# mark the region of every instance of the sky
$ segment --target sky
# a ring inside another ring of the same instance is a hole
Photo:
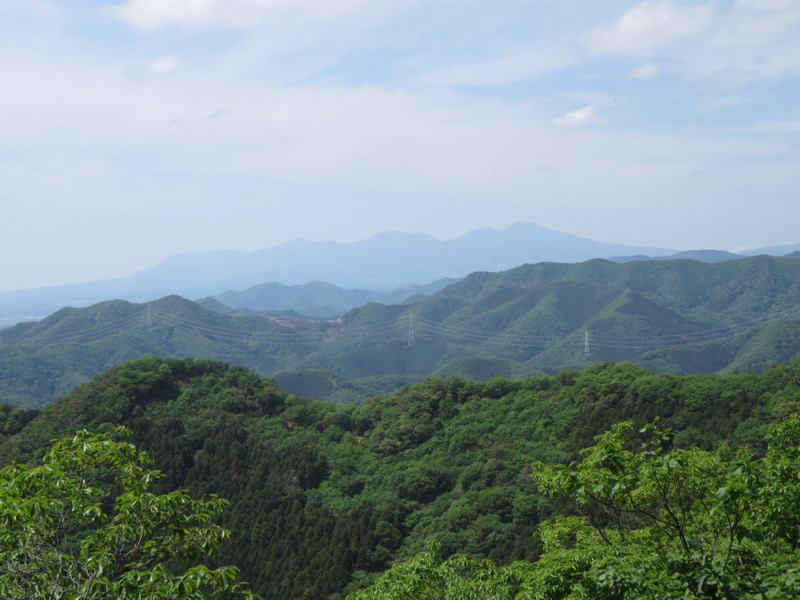
[[[527,222],[605,242],[681,249],[715,248],[735,251],[800,241],[800,0],[676,1],[561,0],[0,0],[0,291],[125,276],[177,253],[223,249],[256,250],[294,239],[356,241],[384,231],[420,232],[450,240],[473,229]]]

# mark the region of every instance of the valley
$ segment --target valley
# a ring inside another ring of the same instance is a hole
[[[538,262],[495,272],[481,271],[389,292],[347,289],[320,282],[297,285],[271,283],[192,300],[173,294],[143,302],[118,299],[57,311],[42,319],[0,329],[0,464],[36,462],[51,440],[83,430],[102,433],[123,425],[136,447],[152,456],[163,477],[154,483],[156,494],[185,490],[198,498],[218,494],[231,503],[218,520],[232,535],[207,566],[235,565],[254,591],[265,598],[358,599],[368,597],[395,598],[399,590],[431,585],[446,588],[459,597],[485,585],[510,599],[527,590],[558,589],[559,556],[576,561],[569,546],[557,550],[544,537],[580,512],[580,505],[548,492],[548,478],[593,449],[592,444],[628,422],[634,438],[658,424],[670,442],[662,448],[686,459],[727,461],[726,445],[765,464],[771,432],[800,408],[800,255],[736,257],[698,253],[661,259],[595,259],[574,263]],[[791,552],[770,550],[772,558],[735,573],[716,565],[715,577],[741,587],[741,577],[763,579],[776,589],[792,584],[770,565],[793,560]],[[587,586],[603,586],[596,573],[606,550],[596,547],[597,557],[569,576]],[[624,584],[640,591],[659,584],[648,577],[633,576]],[[653,558],[643,546],[632,554],[633,567]],[[678,591],[688,584],[669,569],[663,574]],[[677,546],[670,560],[683,561]],[[636,535],[650,531],[639,522]]]
[[[712,264],[689,260],[611,262],[597,259],[577,264],[539,263],[496,273],[475,273],[424,296],[415,296],[400,304],[367,303],[334,319],[308,319],[294,313],[266,311],[257,294],[251,295],[252,309],[239,298],[236,308],[217,301],[196,303],[174,295],[143,304],[117,300],[82,308],[65,308],[39,322],[22,323],[0,331],[0,354],[6,375],[0,379],[0,401],[26,407],[42,406],[123,361],[143,356],[212,358],[274,377],[287,391],[311,398],[358,403],[373,394],[389,392],[429,376],[457,376],[480,381],[494,377],[517,378],[588,366],[596,362],[628,360],[656,372],[679,374],[758,372],[800,356],[800,285],[797,255],[782,257],[759,256]]]

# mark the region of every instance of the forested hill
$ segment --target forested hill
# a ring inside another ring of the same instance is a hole
[[[388,307],[369,305],[346,315],[346,322],[359,336],[341,335],[299,363],[310,368],[329,367],[351,377],[392,373],[458,375],[476,379],[555,372],[568,367],[580,368],[597,361],[630,360],[656,371],[679,374],[726,372],[741,370],[760,372],[769,365],[800,357],[800,261],[798,257],[776,258],[763,256],[711,265],[689,260],[616,264],[599,259],[577,264],[537,263],[498,273],[475,273],[412,306]]]
[[[409,300],[431,295],[458,280],[449,278],[435,281],[425,285],[415,285],[390,292],[379,292],[367,290],[346,290],[330,284],[317,281],[301,285],[289,286],[274,282],[257,285],[242,292],[231,291],[209,298],[198,300],[198,304],[233,314],[239,311],[283,313],[292,314],[300,318],[334,319],[348,311],[371,302],[386,304],[400,304]]]
[[[760,256],[713,264],[687,260],[633,262],[621,265],[597,259],[579,264],[537,263],[498,273],[475,273],[416,303],[397,305],[368,304],[331,321],[307,321],[221,314],[175,296],[147,304],[109,302],[83,309],[64,309],[41,322],[21,324],[0,332],[0,401],[34,407],[47,402],[124,360],[147,355],[220,359],[274,376],[289,392],[318,398],[357,401],[370,393],[395,390],[403,383],[433,375],[481,380],[496,376],[519,378],[534,374],[554,374],[565,368],[582,368],[595,362],[629,360],[655,371],[677,374],[763,371],[767,366],[800,357],[800,258]]]
[[[673,445],[710,447],[721,441],[763,452],[765,427],[800,409],[800,363],[778,366],[760,374],[688,376],[656,375],[630,364],[598,364],[586,370],[516,380],[494,379],[482,384],[456,378],[427,380],[392,395],[371,399],[361,407],[303,400],[281,392],[272,380],[214,361],[146,359],[127,362],[40,411],[0,408],[0,465],[41,455],[52,439],[86,428],[100,433],[122,424],[133,431],[133,443],[150,453],[166,476],[159,484],[163,490],[186,487],[197,497],[213,492],[232,501],[223,518],[233,535],[219,557],[220,564],[238,564],[244,577],[266,598],[341,598],[344,591],[366,585],[396,560],[420,552],[429,540],[438,540],[445,554],[458,552],[506,563],[514,559],[536,560],[541,549],[532,532],[541,520],[571,509],[568,505],[543,498],[531,482],[531,461],[566,462],[613,423],[630,418],[640,425],[660,417],[662,424],[676,429]]]
[[[325,322],[278,321],[256,316],[232,317],[206,308],[176,295],[146,304],[137,304],[116,300],[81,309],[65,308],[38,323],[23,323],[0,332],[0,401],[21,406],[39,406],[73,390],[76,386],[127,360],[150,355],[166,357],[211,357],[247,367],[263,373],[271,373],[292,364],[315,349],[329,327]]]

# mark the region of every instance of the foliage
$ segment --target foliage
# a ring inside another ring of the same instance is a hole
[[[293,364],[308,354],[319,339],[322,323],[301,321],[289,326],[256,316],[230,316],[206,309],[198,304],[176,296],[169,296],[145,305],[121,301],[111,301],[84,308],[65,308],[34,324],[25,323],[0,331],[0,360],[3,370],[0,380],[0,401],[24,407],[42,406],[73,390],[79,385],[128,360],[149,356],[214,358],[269,373]]]
[[[490,560],[475,560],[459,554],[452,555],[446,559],[442,558],[439,545],[433,541],[429,549],[394,567],[381,577],[368,589],[348,595],[348,600],[503,600],[516,598],[529,592],[527,580],[529,566],[524,563],[516,563],[510,567],[499,568]]]
[[[121,424],[133,431],[131,442],[151,455],[164,476],[152,482],[154,494],[187,488],[195,498],[215,493],[232,501],[219,520],[232,534],[221,546],[216,564],[236,564],[255,592],[270,598],[335,598],[368,585],[394,563],[429,550],[429,540],[438,540],[442,562],[455,554],[500,565],[534,563],[543,552],[543,542],[533,535],[540,523],[558,515],[575,516],[562,497],[546,498],[532,481],[531,463],[557,464],[579,459],[579,449],[594,445],[594,437],[620,420],[633,419],[638,428],[660,416],[662,426],[675,428],[671,449],[699,448],[713,452],[720,442],[764,456],[768,426],[800,410],[800,362],[774,367],[762,375],[692,376],[657,375],[628,363],[602,363],[585,370],[514,380],[495,378],[485,382],[468,382],[456,377],[426,380],[389,395],[374,397],[357,406],[309,401],[280,391],[273,380],[217,361],[144,358],[117,367],[35,414],[7,412],[7,440],[0,442],[0,463],[39,461],[51,440],[84,429],[108,433]],[[791,513],[789,500],[774,507],[774,513]],[[781,479],[774,479],[774,497],[792,498],[780,492]],[[792,522],[770,517],[788,531]]]
[[[0,472],[0,596],[10,599],[46,598],[125,599],[186,598],[253,597],[237,580],[237,570],[232,567],[208,568],[199,564],[177,573],[170,565],[182,560],[192,560],[214,552],[229,534],[213,522],[227,503],[215,497],[205,500],[195,500],[181,490],[158,496],[149,490],[161,473],[147,469],[149,458],[127,443],[110,436],[79,431],[74,437],[55,442],[40,466],[9,465]]]
[[[542,590],[553,590],[551,597],[597,598],[657,597],[662,598],[795,598],[800,591],[800,553],[798,549],[798,495],[800,491],[800,416],[796,415],[772,429],[767,457],[757,459],[743,450],[735,452],[723,445],[712,451],[671,448],[669,431],[650,424],[639,432],[645,437],[638,449],[630,450],[632,422],[621,423],[597,438],[597,443],[581,452],[581,461],[568,467],[535,463],[533,475],[541,490],[550,495],[562,495],[573,499],[579,517],[559,519],[540,528],[546,552],[538,565],[536,578]]]
[[[743,451],[734,452],[724,445],[713,451],[671,448],[669,431],[648,424],[640,433],[646,437],[638,449],[630,449],[632,423],[621,423],[597,438],[597,443],[581,452],[582,460],[568,467],[535,463],[533,477],[545,493],[573,498],[579,516],[561,516],[540,525],[538,533],[545,550],[538,562],[519,562],[506,567],[456,554],[443,560],[437,545],[394,567],[365,590],[348,595],[348,600],[411,598],[437,599],[608,599],[644,598],[705,599],[791,599],[800,595],[800,550],[798,546],[800,477],[800,416],[795,415],[771,431],[769,453],[760,460]]]
[[[304,371],[282,371],[271,375],[281,389],[293,395],[316,400],[346,403],[359,405],[369,398],[398,391],[403,387],[418,382],[416,377],[393,375],[359,378],[346,378],[331,371],[306,370]]]

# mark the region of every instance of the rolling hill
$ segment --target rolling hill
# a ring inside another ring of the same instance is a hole
[[[219,295],[196,301],[201,305],[217,310],[234,314],[239,310],[258,312],[293,314],[298,318],[327,319],[334,319],[346,312],[371,302],[387,304],[398,304],[431,295],[457,280],[450,278],[444,278],[426,285],[414,285],[389,292],[380,292],[356,289],[346,290],[334,285],[317,281],[299,285],[289,286],[279,283],[264,283],[240,292],[231,290]]]
[[[771,364],[788,361],[800,354],[800,262],[796,257],[780,258],[762,256],[714,264],[686,260],[633,262],[619,265],[598,259],[574,265],[544,263],[528,265],[500,273],[475,273],[412,306],[389,307],[370,305],[348,314],[346,320],[361,336],[355,344],[351,335],[342,335],[300,361],[302,366],[334,368],[348,377],[389,373],[459,375],[482,379],[494,376],[522,376],[533,373],[552,373],[567,367],[581,367],[600,360],[630,360],[662,373],[712,373],[739,370],[759,372]]]
[[[144,358],[117,366],[42,410],[25,411],[0,405],[0,465],[39,459],[54,438],[73,435],[79,429],[101,432],[123,425],[132,432],[131,442],[151,455],[164,477],[157,482],[156,493],[187,488],[195,498],[214,493],[231,501],[221,524],[233,532],[217,558],[221,564],[236,564],[255,591],[267,597],[342,600],[347,592],[364,587],[392,564],[422,551],[435,539],[445,555],[457,552],[506,564],[514,560],[537,560],[543,548],[533,533],[540,522],[574,511],[571,505],[542,495],[531,480],[532,462],[569,463],[598,434],[620,420],[632,419],[640,426],[659,417],[663,426],[675,428],[674,447],[714,447],[721,442],[763,453],[767,426],[799,410],[800,363],[780,365],[761,375],[689,376],[656,375],[628,363],[595,365],[588,369],[516,380],[493,379],[485,383],[432,379],[366,402],[363,406],[316,402],[294,397],[276,388],[274,381],[217,361]]]
[[[269,282],[293,286],[320,280],[347,289],[363,289],[383,292],[400,290],[411,285],[424,285],[442,278],[458,278],[479,270],[498,271],[522,264],[543,261],[575,262],[597,257],[643,254],[665,256],[675,251],[603,243],[525,223],[518,223],[504,230],[483,229],[471,231],[456,239],[440,241],[426,235],[385,231],[369,239],[350,243],[320,242],[300,239],[255,251],[215,251],[186,253],[166,258],[159,264],[123,278],[27,290],[0,292],[0,324],[48,315],[65,306],[82,307],[110,299],[121,299],[137,302],[151,301],[164,296],[177,294],[187,298],[198,298],[246,289]]]
[[[800,260],[794,255],[783,258],[761,256],[717,263],[704,263],[692,260],[642,261],[618,264],[598,259],[576,264],[538,263],[496,273],[475,273],[418,302],[396,305],[368,304],[331,321],[309,321],[223,314],[175,296],[142,305],[117,300],[82,309],[65,309],[40,322],[24,324],[0,331],[0,357],[4,375],[0,379],[0,401],[23,406],[37,406],[48,402],[113,365],[138,356],[216,358],[274,375],[288,390],[313,397],[352,401],[432,375],[457,375],[476,380],[555,373],[566,368],[580,368],[596,362],[629,360],[658,372],[680,374],[758,371],[800,357]]]

